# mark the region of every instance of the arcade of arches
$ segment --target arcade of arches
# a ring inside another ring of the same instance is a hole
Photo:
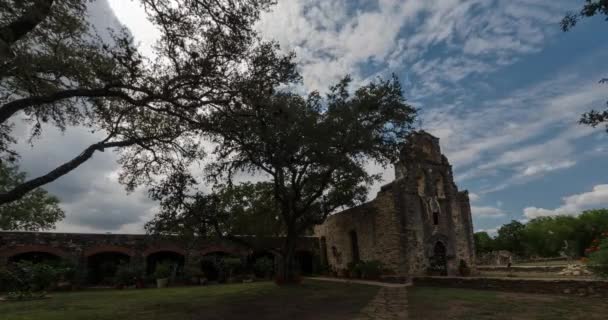
[[[110,285],[120,265],[126,264],[141,270],[148,276],[152,275],[160,262],[172,265],[173,276],[184,276],[186,269],[203,271],[208,280],[221,282],[227,279],[218,266],[224,258],[238,258],[247,266],[252,266],[258,258],[268,258],[275,264],[279,263],[280,255],[273,254],[282,244],[282,238],[268,238],[252,244],[258,248],[244,247],[228,242],[201,241],[201,245],[188,249],[177,241],[157,240],[144,235],[93,234],[41,233],[13,232],[0,232],[0,265],[26,260],[36,263],[70,263],[86,273],[86,283],[90,285]],[[300,238],[298,244],[298,259],[302,272],[309,274],[314,271],[314,260],[318,251],[318,245],[314,238]]]

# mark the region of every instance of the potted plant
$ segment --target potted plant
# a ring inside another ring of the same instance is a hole
[[[154,276],[156,280],[157,288],[165,288],[168,286],[169,278],[171,274],[171,268],[170,264],[166,263],[158,263],[156,266],[154,273]]]

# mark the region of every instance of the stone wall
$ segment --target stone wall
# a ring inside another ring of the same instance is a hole
[[[558,294],[604,297],[608,297],[608,281],[592,280],[551,280],[529,279],[493,278],[472,278],[450,277],[417,277],[413,279],[414,286],[425,286],[448,287],[487,290],[505,291],[529,293]]]
[[[391,274],[396,274],[405,266],[403,247],[399,245],[399,222],[394,214],[394,196],[389,187],[385,187],[378,195],[375,200],[357,207],[330,216],[325,223],[315,228],[315,234],[321,238],[321,242],[327,242],[327,255],[328,263],[335,271],[347,269],[349,263],[353,262],[355,256],[353,252],[352,235],[356,235],[359,252],[359,259],[366,261],[377,260],[381,261]]]

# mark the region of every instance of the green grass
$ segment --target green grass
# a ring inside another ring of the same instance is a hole
[[[302,285],[279,287],[270,282],[199,287],[188,287],[161,289],[129,290],[111,290],[53,293],[49,299],[21,302],[0,302],[0,318],[4,320],[34,320],[123,319],[169,319],[173,320],[190,319],[221,319],[225,320],[242,319],[308,319],[317,314],[325,314],[324,319],[351,319],[376,295],[378,288],[369,286],[312,281],[305,281]]]
[[[538,319],[557,320],[571,319],[592,320],[608,319],[608,300],[596,298],[514,293],[447,288],[421,287],[413,287],[408,290],[409,319],[415,320],[419,319],[430,320],[438,319],[445,320],[455,320],[474,319],[478,320],[491,319],[509,319],[534,320]]]

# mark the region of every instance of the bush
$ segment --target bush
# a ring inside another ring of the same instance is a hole
[[[47,264],[35,264],[29,261],[13,263],[0,271],[0,281],[4,290],[9,292],[8,299],[26,299],[43,297],[47,291],[57,284],[62,277],[63,269],[51,266]]]
[[[223,271],[227,276],[229,280],[234,276],[240,273],[242,273],[243,269],[243,264],[241,258],[235,257],[231,257],[227,258],[224,258],[221,263],[221,267]]]
[[[381,262],[376,260],[371,261],[360,261],[357,266],[357,270],[358,269],[362,278],[367,279],[375,279],[379,278],[382,274],[383,270],[383,266]]]
[[[588,257],[588,268],[597,275],[604,278],[608,278],[608,232],[601,235],[604,238],[593,240],[591,247],[586,250]]]
[[[382,275],[383,271],[383,266],[381,262],[377,260],[365,261],[362,260],[355,263],[352,262],[347,265],[349,275],[354,278],[371,279],[378,279]]]
[[[157,279],[165,279],[170,277],[171,275],[171,263],[161,262],[156,265],[154,273],[154,277]]]
[[[265,257],[256,260],[253,267],[255,272],[263,277],[267,278],[271,276],[274,271],[274,263],[272,259]]]
[[[114,283],[118,286],[132,286],[136,284],[138,280],[142,278],[143,271],[138,268],[134,267],[127,263],[123,263],[118,266],[114,279]]]

